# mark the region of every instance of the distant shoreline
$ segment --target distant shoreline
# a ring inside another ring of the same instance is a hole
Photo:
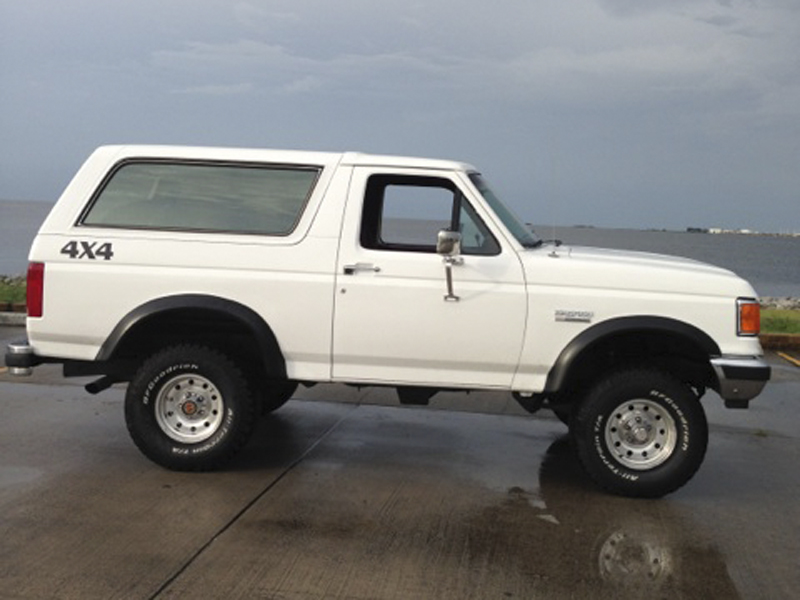
[[[775,237],[782,237],[795,238],[800,237],[800,233],[796,232],[788,233],[780,233],[760,232],[747,229],[741,229],[733,230],[714,228],[703,228],[687,227],[685,232],[690,233],[706,234],[715,235],[743,235],[752,236]]]
[[[683,258],[721,267],[735,273],[751,283],[758,294],[764,297],[800,297],[800,263],[796,260],[800,252],[800,236],[781,234],[702,234],[671,230],[610,228],[584,224],[576,226],[557,226],[537,223],[535,228],[540,238],[562,240],[566,246],[603,248],[612,250],[642,252]],[[31,243],[52,206],[49,202],[31,201],[0,201],[0,274],[13,275],[25,275]]]
[[[549,228],[564,229],[562,228],[582,230],[615,230],[641,232],[664,233],[675,233],[679,234],[683,233],[717,235],[736,235],[760,237],[800,238],[800,232],[762,232],[744,228],[740,229],[709,228],[701,227],[687,227],[684,229],[675,229],[651,227],[642,228],[630,227],[622,227],[586,225],[542,225],[540,224],[533,227],[537,229],[544,231]]]

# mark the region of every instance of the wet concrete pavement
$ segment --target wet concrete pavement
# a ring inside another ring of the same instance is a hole
[[[73,381],[61,380],[53,367],[26,381],[0,377],[0,598],[351,598],[795,598],[800,588],[800,497],[799,440],[800,369],[774,357],[775,379],[749,411],[727,411],[712,393],[704,401],[712,428],[706,463],[686,487],[660,501],[632,500],[605,495],[586,483],[565,437],[565,427],[545,413],[525,417],[505,394],[442,394],[429,409],[398,407],[391,392],[323,386],[298,391],[298,398],[261,422],[253,441],[225,473],[172,474],[143,459],[126,434],[122,412],[123,389],[115,388],[93,398]]]

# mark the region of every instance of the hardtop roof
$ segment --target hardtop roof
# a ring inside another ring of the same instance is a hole
[[[456,161],[404,156],[378,155],[355,152],[328,152],[250,148],[170,145],[109,145],[98,148],[96,152],[114,155],[114,160],[137,158],[168,158],[194,160],[219,160],[331,166],[338,164],[349,166],[362,166],[471,171],[476,170],[471,165]]]

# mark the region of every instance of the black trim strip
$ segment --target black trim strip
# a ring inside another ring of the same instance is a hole
[[[559,391],[566,381],[570,369],[573,364],[586,349],[608,336],[626,333],[664,333],[678,336],[691,340],[710,357],[720,355],[720,348],[711,337],[700,329],[683,322],[663,317],[651,316],[635,316],[618,318],[599,323],[585,330],[570,342],[561,353],[549,373],[544,391],[549,392]]]
[[[274,333],[262,317],[250,308],[236,302],[215,296],[196,294],[184,294],[157,299],[143,304],[126,315],[117,325],[102,345],[95,359],[101,361],[111,360],[115,350],[125,337],[129,333],[139,324],[148,318],[163,312],[184,309],[204,309],[222,313],[240,322],[254,335],[260,349],[267,375],[272,378],[285,379],[287,375],[285,361]]]
[[[749,381],[769,381],[771,374],[771,367],[767,366],[743,366],[727,365],[723,364],[721,367],[726,379],[732,380]]]

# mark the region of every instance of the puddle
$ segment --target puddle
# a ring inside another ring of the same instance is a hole
[[[0,466],[0,489],[4,489],[33,482],[43,475],[42,469],[37,469],[26,467],[4,466]]]

